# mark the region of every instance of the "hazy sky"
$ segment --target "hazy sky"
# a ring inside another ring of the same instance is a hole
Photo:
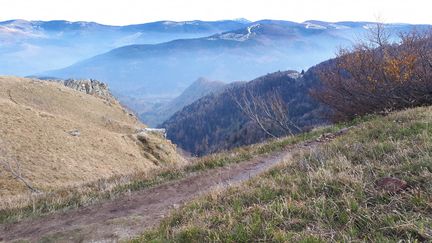
[[[162,20],[192,20],[196,19],[207,20],[233,19],[242,17],[250,20],[269,19],[282,19],[300,22],[311,19],[330,21],[357,20],[375,21],[378,16],[386,22],[399,22],[432,24],[432,16],[431,12],[432,6],[431,0],[150,0],[24,0],[0,0],[0,20],[16,19],[39,20],[65,19],[73,21],[81,20],[86,21],[93,21],[106,24],[121,25]]]

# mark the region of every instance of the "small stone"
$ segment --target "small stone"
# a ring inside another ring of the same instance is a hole
[[[382,178],[376,181],[375,184],[378,189],[383,190],[388,192],[392,192],[394,193],[399,192],[405,190],[408,186],[407,182],[403,180],[397,178],[391,177],[384,177],[386,178]]]
[[[174,204],[173,203],[172,208],[177,209],[181,208],[180,207],[180,205],[178,204]]]
[[[352,127],[346,127],[348,128],[343,128],[335,133],[337,134],[335,135],[342,135],[348,132]]]
[[[156,148],[160,150],[164,150],[164,148],[163,144],[158,144],[157,143]]]
[[[71,136],[80,136],[80,131],[76,129],[74,130],[72,130],[68,132]]]
[[[137,134],[137,139],[142,142],[144,143],[148,143],[151,139],[149,135],[148,134],[144,132],[141,132]]]

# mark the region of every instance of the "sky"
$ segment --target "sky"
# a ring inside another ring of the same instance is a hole
[[[133,24],[164,20],[182,21],[187,20],[215,20],[244,18],[254,21],[262,19],[275,19],[302,22],[310,19],[336,22],[348,20],[357,21],[374,21],[378,20],[389,23],[401,23],[432,24],[432,16],[430,12],[432,5],[431,0],[301,0],[150,0],[23,0],[0,0],[0,20],[20,19],[33,20],[57,20],[82,21],[92,21],[104,24],[117,25]]]

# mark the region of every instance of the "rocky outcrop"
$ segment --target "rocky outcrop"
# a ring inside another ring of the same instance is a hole
[[[67,87],[78,91],[84,93],[95,96],[104,100],[107,101],[107,104],[120,104],[118,100],[112,95],[109,89],[107,84],[97,80],[93,79],[80,80],[74,79],[69,79],[65,80],[48,80],[62,83],[63,85]],[[125,106],[121,105],[123,112],[128,114],[128,115],[137,119],[135,114]]]
[[[142,128],[144,129],[140,129],[136,132],[139,134],[142,133],[146,134],[147,133],[152,133],[160,136],[164,138],[166,138],[166,129],[160,128]]]
[[[108,88],[107,84],[104,83],[97,80],[92,79],[84,80],[79,80],[70,79],[63,81],[63,84],[68,87],[87,94],[94,95],[107,100],[112,100],[114,99]]]

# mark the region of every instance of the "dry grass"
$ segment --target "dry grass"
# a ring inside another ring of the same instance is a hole
[[[399,242],[432,241],[432,124],[432,107],[409,110],[392,114],[386,117],[378,117],[362,123],[345,135],[328,144],[309,150],[299,152],[293,159],[261,176],[240,186],[223,191],[219,191],[190,203],[174,213],[159,226],[134,241],[139,242],[311,242],[331,241],[344,242],[350,241]],[[406,189],[395,193],[383,190],[375,185],[378,180],[385,177],[393,177],[406,181],[410,186]]]
[[[145,141],[138,140],[135,130],[146,127],[132,116],[114,100],[110,101],[81,93],[56,83],[36,80],[10,77],[0,77],[0,210],[24,207],[31,205],[42,197],[61,201],[76,194],[88,194],[96,188],[100,191],[110,191],[114,187],[136,174],[146,174],[150,171],[166,168],[172,169],[185,163],[184,159],[177,154],[175,146],[166,140],[155,135],[149,135]],[[11,173],[9,165],[16,170],[36,189],[42,193],[37,195],[31,194],[26,186]],[[71,136],[69,132],[78,129],[80,136]],[[48,196],[54,193],[56,197]]]
[[[271,140],[263,143],[234,149],[230,151],[226,151],[199,158],[190,158],[189,163],[178,163],[167,166],[157,167],[150,170],[140,171],[127,174],[120,174],[105,178],[102,178],[88,182],[66,187],[46,190],[41,194],[21,194],[17,196],[13,196],[5,197],[0,200],[0,223],[11,222],[27,217],[36,217],[48,213],[70,209],[88,205],[104,200],[113,199],[125,194],[160,184],[166,182],[186,177],[192,173],[198,172],[235,163],[239,163],[258,155],[262,155],[281,150],[287,146],[299,143],[308,140],[313,140],[326,133],[337,131],[339,127],[323,127],[300,135],[288,137],[281,139]],[[158,143],[154,142],[144,145],[145,149],[154,150]],[[157,163],[157,157],[162,156],[154,152],[151,158]]]

